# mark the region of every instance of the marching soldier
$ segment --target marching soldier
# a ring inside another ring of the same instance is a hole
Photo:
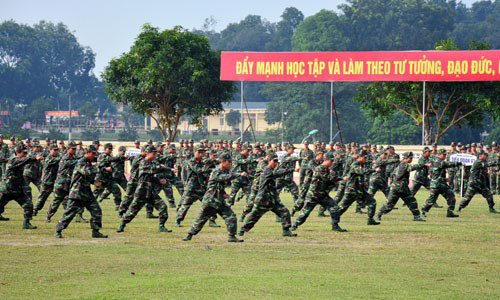
[[[313,160],[314,159],[314,155],[313,151],[309,149],[309,144],[307,140],[304,143],[304,147],[299,153],[299,157],[304,159],[300,162],[300,173],[299,186],[302,190],[308,168],[309,162]]]
[[[4,136],[0,134],[0,180],[3,176],[3,174],[5,174],[7,162],[8,162],[10,155],[10,153],[8,145],[4,143],[3,137]]]
[[[413,196],[415,196],[419,189],[423,186],[427,189],[429,190],[430,188],[429,169],[427,168],[417,168],[416,171],[413,181],[413,185],[411,189],[411,192]],[[418,162],[418,165],[427,165],[431,163],[431,149],[428,147],[424,147],[422,155]]]
[[[43,164],[43,175],[41,185],[40,193],[37,202],[35,206],[33,215],[36,216],[38,212],[43,208],[46,201],[53,190],[55,181],[57,176],[58,168],[59,163],[61,158],[59,155],[59,148],[56,146],[51,146],[49,156],[46,157]]]
[[[94,194],[100,203],[105,199],[103,193],[107,189],[114,195],[115,210],[118,212],[121,201],[121,193],[116,183],[113,179],[112,175],[113,171],[112,163],[118,162],[118,161],[126,159],[125,157],[112,157],[113,145],[110,143],[106,143],[104,146],[104,152],[99,155],[97,162],[97,170],[96,181],[100,182],[96,187]]]
[[[239,201],[245,194],[247,201],[250,194],[251,183],[248,176],[240,176],[231,181],[231,191],[229,197],[229,202],[232,206],[235,201]],[[249,150],[248,146],[243,146],[240,154],[238,157],[234,157],[235,163],[232,171],[235,173],[241,173],[243,172],[248,173],[249,166],[253,161],[253,159],[249,157]],[[243,191],[240,193],[238,199],[236,199],[240,189]]]
[[[488,170],[489,176],[490,189],[493,195],[498,194],[496,195],[500,195],[500,167],[494,163],[500,161],[500,156],[499,147],[498,147],[496,142],[492,142],[491,147],[491,151],[488,155],[488,161],[491,166]]]
[[[277,180],[277,184],[276,188],[279,193],[285,186],[292,195],[294,203],[298,202],[299,197],[299,193],[298,188],[293,178],[293,174],[295,170],[295,166],[298,161],[302,161],[303,159],[299,157],[293,157],[291,156],[296,148],[292,143],[287,146],[287,153],[282,159],[280,164],[280,168],[287,170],[287,174],[284,176],[280,176]]]

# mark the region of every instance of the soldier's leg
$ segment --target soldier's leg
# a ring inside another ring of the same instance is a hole
[[[176,221],[176,225],[180,227],[180,224],[184,219],[188,211],[193,203],[199,198],[198,196],[191,193],[185,193],[185,194],[182,199],[177,211]]]
[[[412,195],[405,195],[407,196],[403,196],[402,199],[405,203],[406,205],[413,215],[415,221],[423,221],[420,216],[420,211],[419,211],[417,202],[416,198]]]
[[[299,187],[302,188],[303,186],[304,181],[305,177],[306,170],[301,168],[300,170],[299,177]]]
[[[354,193],[345,193],[343,198],[339,205],[339,209],[340,209],[339,213],[339,217],[345,213],[352,204],[353,202],[359,200],[356,198],[360,198]]]
[[[139,197],[143,195],[136,195],[133,200],[126,212],[123,216],[122,220],[122,224],[123,226],[131,222],[146,203],[146,200],[141,197]]]
[[[38,211],[40,211],[44,206],[46,201],[52,192],[53,190],[53,185],[50,185],[42,184],[39,196],[34,209],[34,215],[36,215]]]
[[[177,178],[175,178],[174,184],[180,196],[182,197],[182,196],[184,192],[184,186],[182,182],[182,181]]]
[[[418,181],[413,181],[413,184],[410,190],[411,194],[415,196],[416,194],[420,189],[422,187],[422,183]]]
[[[453,191],[455,188],[455,182],[456,172],[454,171],[449,171],[452,169],[448,169],[448,176],[450,189]]]
[[[61,189],[56,188],[54,191],[55,196],[47,212],[47,222],[51,222],[50,221],[53,216],[57,211],[61,203],[63,203],[65,199],[67,199],[68,192]]]
[[[252,211],[254,204],[254,200],[257,192],[256,187],[257,185],[253,186],[252,187],[253,191],[252,189],[250,196],[247,199],[245,207],[240,217],[240,222],[243,222],[246,216]]]
[[[237,195],[237,197],[236,201],[238,202],[245,196],[247,200],[250,194],[250,190],[251,186],[249,181],[248,180],[244,180],[244,184],[243,184],[241,189]]]
[[[422,213],[425,215],[429,211],[436,201],[440,194],[440,193],[439,189],[430,189],[430,194],[427,199],[423,207],[422,208]]]
[[[378,221],[377,223],[373,218],[375,214],[376,210],[376,202],[374,198],[370,194],[366,193],[364,193],[363,196],[364,201],[362,201],[366,204],[367,208],[368,221],[368,225],[378,225]]]
[[[193,235],[195,235],[199,233],[202,229],[206,223],[213,215],[217,213],[216,209],[204,203],[203,203],[200,209],[199,213],[188,232],[188,234]]]
[[[259,220],[268,210],[267,208],[261,207],[258,205],[254,205],[251,212],[247,215],[242,226],[240,230],[240,235],[242,235],[242,233],[250,231],[255,225]]]
[[[102,227],[102,210],[96,199],[92,196],[91,199],[87,200],[85,207],[89,212],[91,216],[90,221],[90,225],[93,230],[100,230]]]
[[[5,209],[5,205],[9,202],[9,200],[4,192],[0,192],[0,221],[8,221],[11,219],[2,216],[2,213],[3,215]]]
[[[56,227],[56,231],[58,232],[62,232],[62,230],[66,229],[72,220],[83,205],[80,201],[72,199],[68,199],[67,207],[64,212]]]
[[[120,177],[119,177],[117,181],[116,181],[119,186],[124,191],[126,191],[126,190],[128,183],[128,182],[125,176],[123,175]]]
[[[495,204],[493,199],[493,195],[489,189],[484,189],[481,194],[486,200],[487,201],[490,212],[492,212],[496,213],[496,212],[494,208]]]
[[[296,183],[292,180],[290,181],[288,181],[287,186],[286,184],[287,188],[292,195],[294,203],[298,201],[299,197],[299,191]]]
[[[162,189],[166,197],[166,198],[169,203],[171,208],[173,208],[175,207],[175,203],[173,194],[173,190],[172,186],[171,181],[167,180],[166,184],[162,185]]]
[[[291,226],[291,218],[289,210],[280,202],[282,201],[278,201],[272,209],[272,213],[273,212],[281,219],[282,227],[284,233],[289,231]]]
[[[30,184],[33,181],[28,177],[24,177],[24,180],[25,184],[23,189],[27,197],[32,201],[32,190]]]
[[[231,182],[231,191],[229,197],[231,198],[229,199],[230,203],[234,203],[236,200],[236,196],[240,188],[242,188],[242,186],[241,179],[237,178]]]
[[[110,184],[110,186],[109,188],[114,197],[115,209],[117,211],[118,211],[121,203],[121,192],[119,187],[117,183],[113,180]]]
[[[120,202],[119,215],[123,216],[127,210],[133,200],[135,191],[137,187],[137,184],[133,182],[129,182],[125,191],[125,194],[121,203]]]
[[[342,180],[339,185],[339,187],[336,194],[334,198],[334,200],[336,203],[340,203],[342,200],[344,196],[346,185],[347,182],[344,180]]]
[[[37,227],[30,225],[30,220],[32,219],[33,211],[33,205],[29,198],[23,193],[19,194],[18,193],[14,199],[23,209],[24,221],[23,228],[26,229],[34,229]]]
[[[164,225],[168,219],[168,210],[167,206],[160,196],[159,195],[153,199],[152,202],[153,205],[158,212],[159,214],[159,230],[163,232],[170,232],[170,230],[166,229]]]
[[[382,215],[387,214],[393,210],[399,199],[399,194],[396,192],[392,190],[391,190],[387,199],[387,201],[380,209],[377,215],[377,219],[381,220]]]
[[[499,195],[500,195],[500,172],[498,171],[497,170],[496,179],[496,194]]]
[[[236,215],[233,210],[229,207],[227,206],[223,206],[218,212],[218,213],[224,220],[225,221],[229,237],[234,236],[235,236],[237,232],[237,220]]]
[[[443,191],[443,195],[447,201],[448,208],[447,213],[447,217],[451,217],[458,216],[453,213],[455,209],[456,201],[455,195],[451,189],[447,188],[447,189]]]
[[[295,229],[304,223],[307,219],[312,211],[313,211],[317,204],[317,202],[312,200],[309,198],[307,198],[304,205],[303,209],[301,210],[299,215],[295,221],[293,228],[294,229]]]
[[[105,189],[106,189],[106,185],[104,183],[100,183],[102,184],[100,185],[94,189],[93,193],[96,199],[98,199],[99,202],[102,202],[105,198],[106,197],[102,197]],[[109,194],[109,193],[105,196],[107,197]]]
[[[463,209],[467,207],[471,201],[474,195],[479,192],[477,189],[472,186],[469,185],[467,188],[466,192],[459,206],[458,210],[459,212]]]

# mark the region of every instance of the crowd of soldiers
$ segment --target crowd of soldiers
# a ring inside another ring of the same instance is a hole
[[[367,225],[379,225],[383,215],[397,209],[396,204],[400,198],[412,214],[414,221],[425,221],[431,207],[440,207],[436,201],[441,194],[447,201],[446,217],[455,218],[468,205],[475,194],[481,194],[487,201],[490,213],[495,213],[493,194],[500,194],[500,152],[495,142],[491,146],[452,144],[449,151],[434,145],[424,148],[417,163],[413,163],[414,153],[406,152],[399,156],[392,146],[365,145],[315,142],[312,150],[306,140],[299,153],[293,144],[254,144],[226,141],[211,142],[203,140],[195,146],[193,140],[181,140],[179,144],[148,141],[144,147],[136,140],[137,156],[129,156],[125,147],[119,147],[117,155],[113,155],[113,146],[110,142],[102,146],[96,141],[86,147],[81,143],[46,140],[44,146],[37,139],[21,141],[11,138],[8,146],[0,134],[0,158],[2,181],[0,187],[0,221],[9,221],[2,214],[7,203],[13,199],[24,209],[23,229],[36,229],[30,222],[44,207],[51,193],[55,195],[46,213],[46,222],[50,222],[62,203],[65,211],[56,226],[55,237],[62,238],[62,232],[76,216],[76,222],[88,222],[82,215],[85,209],[91,214],[90,223],[93,238],[107,238],[100,231],[102,224],[102,211],[99,203],[113,195],[115,209],[122,222],[116,231],[122,233],[145,205],[146,217],[159,219],[159,232],[172,232],[165,225],[168,218],[168,207],[176,209],[175,225],[180,228],[191,206],[201,200],[201,209],[183,241],[188,241],[201,231],[208,220],[210,227],[221,227],[215,222],[218,215],[226,222],[230,242],[242,242],[241,237],[251,230],[266,212],[271,211],[276,215],[276,221],[281,223],[283,236],[294,237],[299,226],[304,224],[315,207],[319,205],[318,217],[327,217],[329,213],[331,229],[338,232],[348,231],[338,225],[342,216],[355,201],[356,213],[367,214]],[[477,159],[470,167],[449,160],[449,154],[464,153],[475,155]],[[419,210],[415,195],[422,186],[431,192],[423,206]],[[245,205],[239,219],[242,224],[238,232],[237,216],[231,207],[245,197]],[[280,194],[285,190],[292,194],[293,204],[289,210],[280,199]],[[377,212],[375,196],[380,190],[386,198],[386,202]],[[39,189],[39,196],[34,205],[31,190],[32,185]],[[456,193],[465,194],[456,211]],[[125,164],[130,161],[130,175],[127,181],[125,174]],[[173,192],[174,186],[182,197],[176,204]],[[299,185],[293,180],[294,172],[299,172]],[[410,174],[414,170],[415,174],[410,186]],[[166,203],[159,195],[164,192]],[[292,224],[292,217],[298,215]],[[335,190],[334,197],[329,196]]]

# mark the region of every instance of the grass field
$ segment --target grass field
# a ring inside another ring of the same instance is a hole
[[[0,299],[198,299],[277,299],[281,298],[320,299],[346,298],[359,299],[500,299],[500,215],[493,215],[488,212],[486,201],[478,195],[458,219],[445,218],[445,208],[432,208],[426,223],[413,222],[410,212],[398,202],[399,209],[384,217],[381,226],[366,226],[366,215],[354,214],[354,206],[344,215],[341,225],[350,231],[346,233],[334,233],[330,231],[329,218],[318,218],[315,211],[306,223],[298,229],[298,238],[282,238],[280,224],[276,223],[272,213],[267,214],[245,238],[245,243],[231,244],[226,242],[226,228],[206,228],[190,242],[180,241],[198,212],[199,203],[193,206],[182,229],[174,227],[174,209],[169,209],[170,216],[167,225],[174,233],[157,233],[157,220],[146,219],[143,210],[121,235],[115,232],[119,222],[110,199],[103,203],[103,232],[110,235],[109,239],[92,239],[88,224],[73,223],[63,232],[65,239],[57,240],[53,236],[60,211],[53,219],[53,223],[44,223],[46,208],[32,222],[40,228],[30,231],[22,230],[22,209],[14,202],[9,202],[4,216],[12,218],[10,222],[0,222]],[[419,205],[427,198],[427,190],[418,193]],[[283,201],[290,207],[291,199],[290,194],[283,194]],[[238,215],[241,211],[244,203],[238,202],[235,209]],[[378,193],[378,208],[382,203],[383,194]],[[439,198],[438,203],[445,206],[445,199]],[[495,196],[496,203],[500,201],[500,196]]]

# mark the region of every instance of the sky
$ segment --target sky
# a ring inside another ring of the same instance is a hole
[[[290,1],[274,0],[197,0],[164,1],[156,0],[87,0],[83,1],[69,0],[0,0],[0,22],[12,19],[18,22],[32,25],[42,20],[66,24],[75,35],[83,46],[89,46],[96,54],[96,65],[94,72],[98,77],[112,57],[118,57],[129,49],[144,23],[149,23],[156,27],[163,29],[171,28],[176,25],[180,25],[188,29],[201,28],[206,18],[213,17],[217,22],[215,29],[219,31],[225,28],[228,24],[239,22],[250,14],[259,15],[272,22],[278,21],[285,8],[292,6],[300,10],[306,17],[315,14],[322,9],[337,10],[337,5],[346,2],[342,0],[294,0]],[[476,0],[462,0],[469,7]]]

